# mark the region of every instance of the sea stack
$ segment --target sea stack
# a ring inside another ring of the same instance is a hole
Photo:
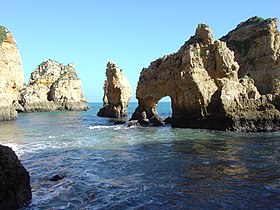
[[[21,58],[18,50],[16,46],[16,42],[12,36],[11,32],[3,26],[0,26],[0,121],[16,119],[17,113],[14,105],[15,105],[19,95],[19,90],[23,87],[24,75],[21,62]]]
[[[268,95],[261,95],[254,84],[254,80],[247,74],[242,78],[238,78],[239,64],[235,61],[234,52],[228,48],[226,43],[219,40],[215,41],[211,30],[206,24],[199,24],[195,34],[176,53],[162,57],[151,63],[149,67],[142,70],[137,87],[136,96],[138,100],[138,105],[132,117],[133,120],[146,121],[151,122],[160,121],[156,108],[158,101],[165,96],[170,96],[172,105],[172,121],[171,125],[174,127],[193,128],[201,128],[221,130],[244,131],[280,131],[280,113],[272,103],[272,98]],[[262,47],[266,50],[266,45]]]
[[[97,115],[101,117],[108,117],[115,118],[126,117],[128,113],[127,111],[128,107],[128,103],[130,99],[132,96],[132,89],[130,84],[123,72],[114,62],[111,61],[107,63],[106,74],[106,79],[104,83],[104,91],[103,104],[103,108],[100,109]]]
[[[38,65],[36,69],[31,73],[30,79],[28,83],[20,92],[20,97],[19,102],[22,106],[24,112],[41,112],[46,111],[46,112],[62,110],[73,111],[80,111],[88,109],[88,104],[84,96],[82,89],[81,81],[78,77],[73,64],[64,65],[53,60],[47,60]]]
[[[18,159],[18,158],[12,149],[8,147],[0,145],[0,187],[0,209],[18,209],[25,206],[26,202],[31,201],[31,192],[30,179],[29,174]]]

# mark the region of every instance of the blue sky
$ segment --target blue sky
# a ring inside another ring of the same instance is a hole
[[[135,95],[138,78],[143,67],[147,67],[151,61],[163,56],[177,51],[194,33],[197,25],[202,22],[210,26],[216,39],[226,34],[238,24],[252,16],[260,16],[266,18],[273,17],[280,18],[280,0],[245,0],[225,1],[220,0],[212,1],[203,0],[199,1],[175,0],[68,0],[2,0],[0,10],[0,25],[6,26],[13,34],[19,49],[25,74],[25,83],[29,78],[31,73],[43,60],[52,59],[65,64],[74,62],[79,77],[81,78],[84,92],[88,101],[93,102],[102,101],[106,65],[109,60],[113,60],[123,69],[131,84],[134,92],[132,102],[136,100]]]

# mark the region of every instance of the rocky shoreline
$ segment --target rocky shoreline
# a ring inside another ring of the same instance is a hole
[[[135,110],[128,125],[159,126],[170,123],[172,127],[185,128],[199,128],[248,132],[263,132],[280,131],[280,34],[277,29],[279,21],[275,18],[265,19],[257,17],[252,17],[238,26],[221,39],[215,40],[211,30],[206,24],[199,24],[193,36],[175,53],[163,57],[151,62],[150,66],[142,70],[139,79],[136,92],[138,106]],[[73,64],[64,65],[53,60],[44,61],[33,71],[27,85],[22,84],[24,76],[19,53],[11,33],[5,27],[0,26],[0,121],[12,120],[17,118],[17,112],[24,112],[79,111],[85,111],[89,109],[88,104],[82,90],[81,82]],[[0,209],[17,209],[23,207],[31,198],[31,191],[29,174],[21,164],[16,155],[10,148],[0,145]],[[128,103],[132,95],[132,90],[128,80],[120,68],[114,62],[108,62],[106,72],[106,80],[104,86],[103,108],[99,109],[98,116],[103,117],[118,118],[127,116]],[[170,96],[172,105],[172,117],[162,120],[157,112],[157,104],[164,96]],[[114,124],[126,124],[124,120],[114,121]]]
[[[264,19],[257,17],[253,17],[239,24],[236,28],[220,39],[215,40],[211,30],[206,24],[199,24],[194,35],[175,53],[164,56],[152,62],[149,67],[142,70],[139,79],[135,96],[138,100],[138,105],[130,120],[138,120],[141,125],[151,124],[157,126],[165,124],[156,111],[156,106],[160,99],[166,96],[171,97],[172,109],[172,120],[170,120],[172,127],[189,128],[200,128],[237,131],[279,131],[280,103],[280,35],[277,29],[279,21],[275,18]],[[89,108],[83,93],[80,80],[73,64],[64,65],[52,60],[43,61],[32,73],[28,85],[23,85],[23,72],[20,58],[16,43],[11,34],[6,28],[1,27],[0,65],[1,69],[0,98],[0,120],[11,120],[16,118],[18,112],[82,111]],[[127,116],[128,103],[132,95],[132,90],[128,80],[118,66],[112,62],[108,62],[106,72],[106,79],[104,86],[103,106],[96,115],[103,117],[119,118]],[[10,69],[14,69],[12,75]]]

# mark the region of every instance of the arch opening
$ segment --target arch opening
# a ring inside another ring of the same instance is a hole
[[[172,116],[172,102],[170,97],[168,96],[164,96],[166,97],[161,98],[157,103],[155,108],[158,115],[158,116],[164,120],[168,118],[171,118]]]

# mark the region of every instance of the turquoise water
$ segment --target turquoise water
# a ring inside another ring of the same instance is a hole
[[[169,126],[152,128],[130,127],[123,125],[115,125],[107,118],[100,118],[95,115],[103,104],[99,103],[91,103],[89,112],[63,112],[20,114],[16,121],[0,122],[0,144],[11,146],[16,152],[24,165],[30,173],[33,199],[27,209],[280,209],[280,133],[237,133],[205,130],[183,129],[173,129]],[[160,103],[158,110],[163,118],[171,114],[170,103]],[[58,181],[49,181],[53,176],[58,174],[64,178]],[[129,114],[131,115],[137,104],[129,103]]]

